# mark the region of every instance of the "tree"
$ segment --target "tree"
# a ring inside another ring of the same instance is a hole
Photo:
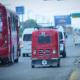
[[[25,21],[23,25],[25,29],[26,28],[34,28],[38,27],[38,25],[35,20],[31,19],[30,19],[26,21]]]
[[[24,21],[26,22],[20,22],[20,24],[22,27],[21,26],[19,32],[20,30],[20,36],[22,36],[23,30],[26,28],[37,28],[41,27],[41,26],[37,24],[35,20],[31,19],[28,20]]]

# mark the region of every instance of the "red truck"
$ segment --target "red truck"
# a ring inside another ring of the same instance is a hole
[[[55,63],[57,67],[60,67],[60,57],[59,42],[59,32],[57,30],[53,29],[41,29],[34,31],[32,34],[32,68],[36,67],[35,66],[35,65],[50,66],[54,66]]]

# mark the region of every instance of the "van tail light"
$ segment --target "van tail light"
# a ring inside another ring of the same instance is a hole
[[[64,45],[64,40],[62,38],[62,42]]]
[[[23,42],[20,42],[20,48],[23,48],[24,47]]]
[[[33,52],[34,56],[36,54],[36,50],[34,50]]]
[[[56,50],[53,50],[53,54],[56,54]]]

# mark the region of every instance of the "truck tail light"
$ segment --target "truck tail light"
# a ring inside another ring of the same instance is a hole
[[[6,42],[7,42],[6,40],[4,44],[3,47],[7,47],[7,43]]]
[[[56,54],[56,50],[53,50],[53,54]]]
[[[6,35],[4,38],[4,42],[3,47],[7,47],[7,42],[8,44],[7,37]]]
[[[33,52],[34,56],[36,54],[36,50],[34,50]]]

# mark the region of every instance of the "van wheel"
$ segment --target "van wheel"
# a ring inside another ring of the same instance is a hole
[[[62,57],[65,58],[66,56],[65,46],[64,49],[62,53]]]
[[[17,63],[18,63],[18,58],[14,61]]]
[[[26,54],[26,57],[29,57],[29,54]]]
[[[66,51],[64,50],[62,55],[64,59],[66,56]]]

